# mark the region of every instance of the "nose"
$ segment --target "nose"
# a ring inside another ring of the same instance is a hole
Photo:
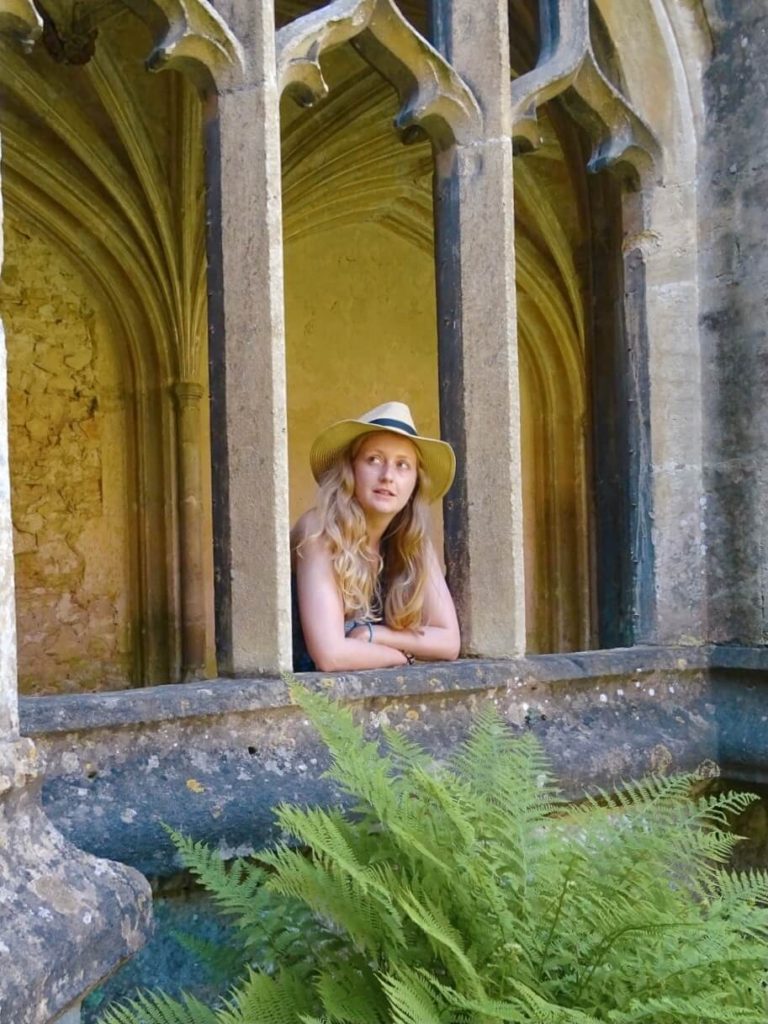
[[[392,464],[387,460],[384,460],[381,465],[380,478],[383,480],[391,480],[393,476]]]

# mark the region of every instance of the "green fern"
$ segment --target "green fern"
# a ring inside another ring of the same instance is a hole
[[[102,1024],[598,1024],[763,1024],[768,1018],[765,984],[768,961],[768,872],[732,873],[726,866],[736,840],[727,822],[755,799],[748,794],[696,795],[702,783],[693,775],[630,781],[615,793],[597,792],[574,806],[562,802],[544,750],[530,733],[516,739],[491,709],[478,715],[467,741],[444,766],[396,732],[385,733],[383,751],[355,725],[350,712],[295,686],[291,694],[317,728],[331,753],[330,775],[355,811],[280,806],[276,817],[288,840],[250,860],[226,866],[201,844],[173,834],[183,862],[199,878],[240,937],[247,966],[244,979],[217,1008],[207,1009],[194,1000],[144,995],[102,1017]]]
[[[121,1006],[108,1010],[105,1016],[100,1019],[100,1024],[220,1024],[220,1019],[215,1012],[205,1006],[191,996],[185,995],[179,1002],[163,994],[142,993],[136,998]]]

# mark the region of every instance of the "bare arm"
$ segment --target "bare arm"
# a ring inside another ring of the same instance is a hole
[[[307,650],[320,671],[337,671],[398,666],[407,663],[405,655],[393,646],[377,642],[369,642],[366,629],[365,637],[344,635],[344,612],[342,600],[331,562],[330,552],[325,541],[319,537],[305,540],[296,556],[296,573],[299,611]]]
[[[454,660],[458,657],[460,646],[460,633],[454,604],[441,570],[435,551],[430,543],[427,568],[428,574],[423,612],[424,625],[418,629],[396,630],[384,625],[373,624],[373,643],[386,645],[399,651],[406,652],[421,660]],[[367,635],[367,627],[358,627],[352,633],[353,638]]]

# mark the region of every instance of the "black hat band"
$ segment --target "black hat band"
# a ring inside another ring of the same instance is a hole
[[[386,418],[381,418],[369,421],[370,425],[375,425],[392,428],[402,431],[412,436],[418,436],[417,431],[407,423],[398,420]]]

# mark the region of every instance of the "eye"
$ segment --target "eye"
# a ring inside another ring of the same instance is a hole
[[[379,464],[381,461],[381,457],[377,454],[370,454],[366,461],[370,464]]]
[[[400,460],[398,463],[398,468],[402,470],[409,470],[411,467],[411,463],[406,460]]]

